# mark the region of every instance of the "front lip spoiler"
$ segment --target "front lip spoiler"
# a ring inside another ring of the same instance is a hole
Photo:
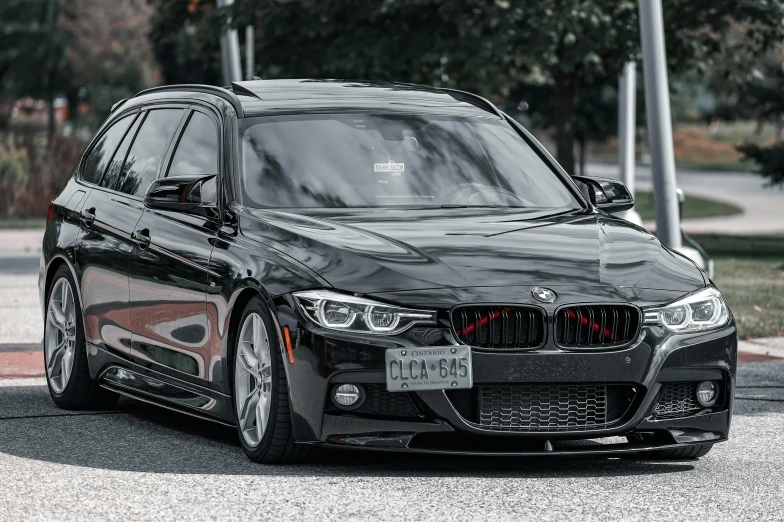
[[[623,443],[617,444],[607,444],[596,446],[572,447],[565,449],[511,452],[506,451],[492,452],[485,451],[445,450],[426,448],[395,447],[364,445],[341,444],[330,442],[308,441],[296,443],[325,447],[386,452],[411,453],[441,455],[475,456],[488,457],[563,457],[586,456],[617,456],[680,448],[694,445],[694,443],[683,443],[655,445]],[[729,440],[725,437],[703,442],[703,444],[714,444]]]

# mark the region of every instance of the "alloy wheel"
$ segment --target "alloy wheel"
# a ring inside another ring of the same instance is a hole
[[[45,337],[44,341],[47,376],[53,392],[59,395],[65,390],[73,370],[76,347],[76,311],[73,291],[68,280],[63,277],[57,281],[51,292],[46,317]]]
[[[271,354],[267,330],[260,315],[252,312],[246,318],[241,328],[236,352],[235,377],[235,403],[240,430],[246,443],[252,448],[260,444],[268,425],[272,398]]]

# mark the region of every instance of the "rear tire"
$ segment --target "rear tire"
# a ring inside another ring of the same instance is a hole
[[[239,440],[246,455],[252,462],[267,463],[283,463],[303,460],[306,456],[310,447],[295,443],[292,432],[290,406],[286,373],[278,336],[267,306],[260,297],[254,297],[247,304],[232,337],[232,402]],[[258,419],[262,419],[262,428],[258,424]]]
[[[47,291],[44,337],[44,359],[47,383],[52,400],[59,408],[69,410],[104,409],[113,407],[119,398],[118,394],[102,388],[90,377],[81,307],[75,283],[67,266],[63,265],[57,270]]]

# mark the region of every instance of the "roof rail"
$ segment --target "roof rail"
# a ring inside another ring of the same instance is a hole
[[[179,85],[169,85],[150,88],[139,92],[136,96],[164,92],[178,91],[183,92],[196,92],[214,95],[219,97],[230,103],[237,113],[238,117],[244,117],[244,112],[240,100],[234,93],[227,89],[215,86],[195,84],[181,84]]]
[[[457,100],[465,102],[473,105],[489,112],[497,116],[502,119],[504,119],[504,117],[500,110],[492,103],[488,100],[478,95],[464,91],[448,88],[440,88],[439,90],[443,91],[450,95]]]

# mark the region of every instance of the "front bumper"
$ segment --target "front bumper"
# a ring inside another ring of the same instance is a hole
[[[561,351],[550,345],[533,352],[503,353],[473,350],[473,386],[535,383],[539,385],[588,384],[626,387],[634,391],[624,412],[611,422],[598,428],[524,431],[499,429],[481,424],[460,405],[451,391],[407,392],[417,410],[415,415],[404,416],[355,411],[341,411],[331,406],[329,392],[335,384],[350,383],[381,387],[385,384],[384,349],[439,345],[449,341],[440,328],[416,328],[397,338],[361,339],[319,329],[304,321],[286,300],[276,302],[279,321],[293,333],[293,364],[286,363],[293,417],[294,437],[299,442],[390,450],[464,454],[539,455],[610,454],[645,451],[691,444],[720,442],[728,438],[733,405],[737,359],[737,335],[733,321],[719,330],[697,335],[673,335],[661,327],[644,327],[632,346],[614,351],[582,353]],[[722,398],[716,406],[676,417],[660,418],[653,412],[662,388],[669,383],[697,382],[704,380],[721,381]]]

